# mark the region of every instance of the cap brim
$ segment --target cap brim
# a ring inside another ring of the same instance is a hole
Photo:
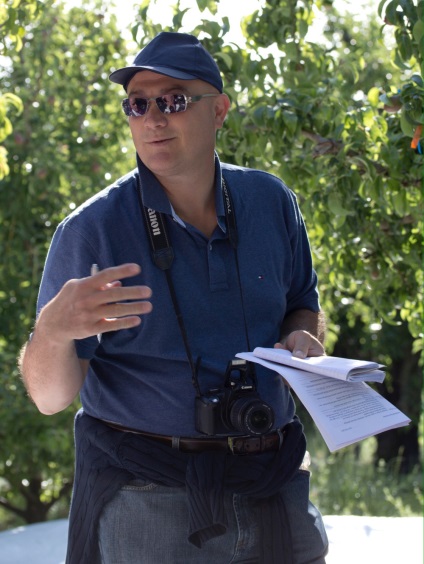
[[[123,85],[125,87],[134,75],[139,72],[146,70],[174,78],[185,80],[192,80],[197,78],[192,75],[169,67],[151,66],[141,66],[133,65],[131,66],[125,67],[112,72],[109,76],[109,80],[115,83]]]

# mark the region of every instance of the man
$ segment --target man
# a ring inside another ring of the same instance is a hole
[[[322,319],[306,230],[293,193],[278,179],[266,173],[222,164],[215,152],[215,138],[230,107],[216,62],[193,35],[161,33],[137,55],[133,65],[113,72],[109,79],[123,85],[128,97],[123,102],[137,154],[138,168],[88,201],[60,224],[51,244],[41,284],[36,327],[21,356],[21,369],[29,394],[41,412],[50,415],[69,406],[80,391],[83,409],[75,417],[76,474],[70,520],[67,563],[221,563],[234,562],[289,563],[324,562],[327,541],[321,515],[309,501],[309,473],[300,467],[305,451],[305,440],[288,388],[277,374],[262,368],[232,362],[236,353],[259,346],[281,346],[300,356],[324,354]]]

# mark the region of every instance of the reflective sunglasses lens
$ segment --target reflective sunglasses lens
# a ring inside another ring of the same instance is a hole
[[[161,112],[165,114],[176,113],[181,112],[186,110],[187,106],[186,96],[179,94],[175,95],[165,95],[161,97],[156,98],[156,102],[158,107]]]
[[[168,114],[181,112],[187,110],[187,99],[185,95],[181,94],[177,94],[173,95],[165,95],[155,99],[157,105],[160,111],[164,114]],[[128,116],[136,117],[145,115],[147,111],[150,99],[130,97],[122,102],[122,106],[124,113]]]
[[[128,99],[124,99],[122,102],[122,108],[126,116],[127,114],[127,116],[131,115],[131,110],[130,106],[129,101]]]
[[[148,100],[144,98],[133,98],[135,99],[130,99],[132,111],[134,116],[140,116],[144,115],[147,111],[148,105]]]
[[[128,116],[141,116],[145,114],[147,110],[148,104],[148,100],[144,98],[132,98],[124,100],[122,104],[124,112]]]

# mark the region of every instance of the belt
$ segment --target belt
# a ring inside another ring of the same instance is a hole
[[[200,438],[178,437],[154,434],[125,427],[118,424],[102,420],[103,423],[116,430],[123,432],[133,433],[162,444],[186,453],[199,453],[205,451],[225,451],[235,455],[257,454],[268,451],[279,450],[283,442],[285,433],[285,429],[279,429],[275,431],[264,435],[252,436],[237,436],[206,438],[198,437]]]

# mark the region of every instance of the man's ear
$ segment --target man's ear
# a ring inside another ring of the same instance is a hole
[[[215,122],[217,130],[222,128],[223,124],[225,120],[231,105],[231,103],[227,95],[223,93],[218,96],[215,100]]]

